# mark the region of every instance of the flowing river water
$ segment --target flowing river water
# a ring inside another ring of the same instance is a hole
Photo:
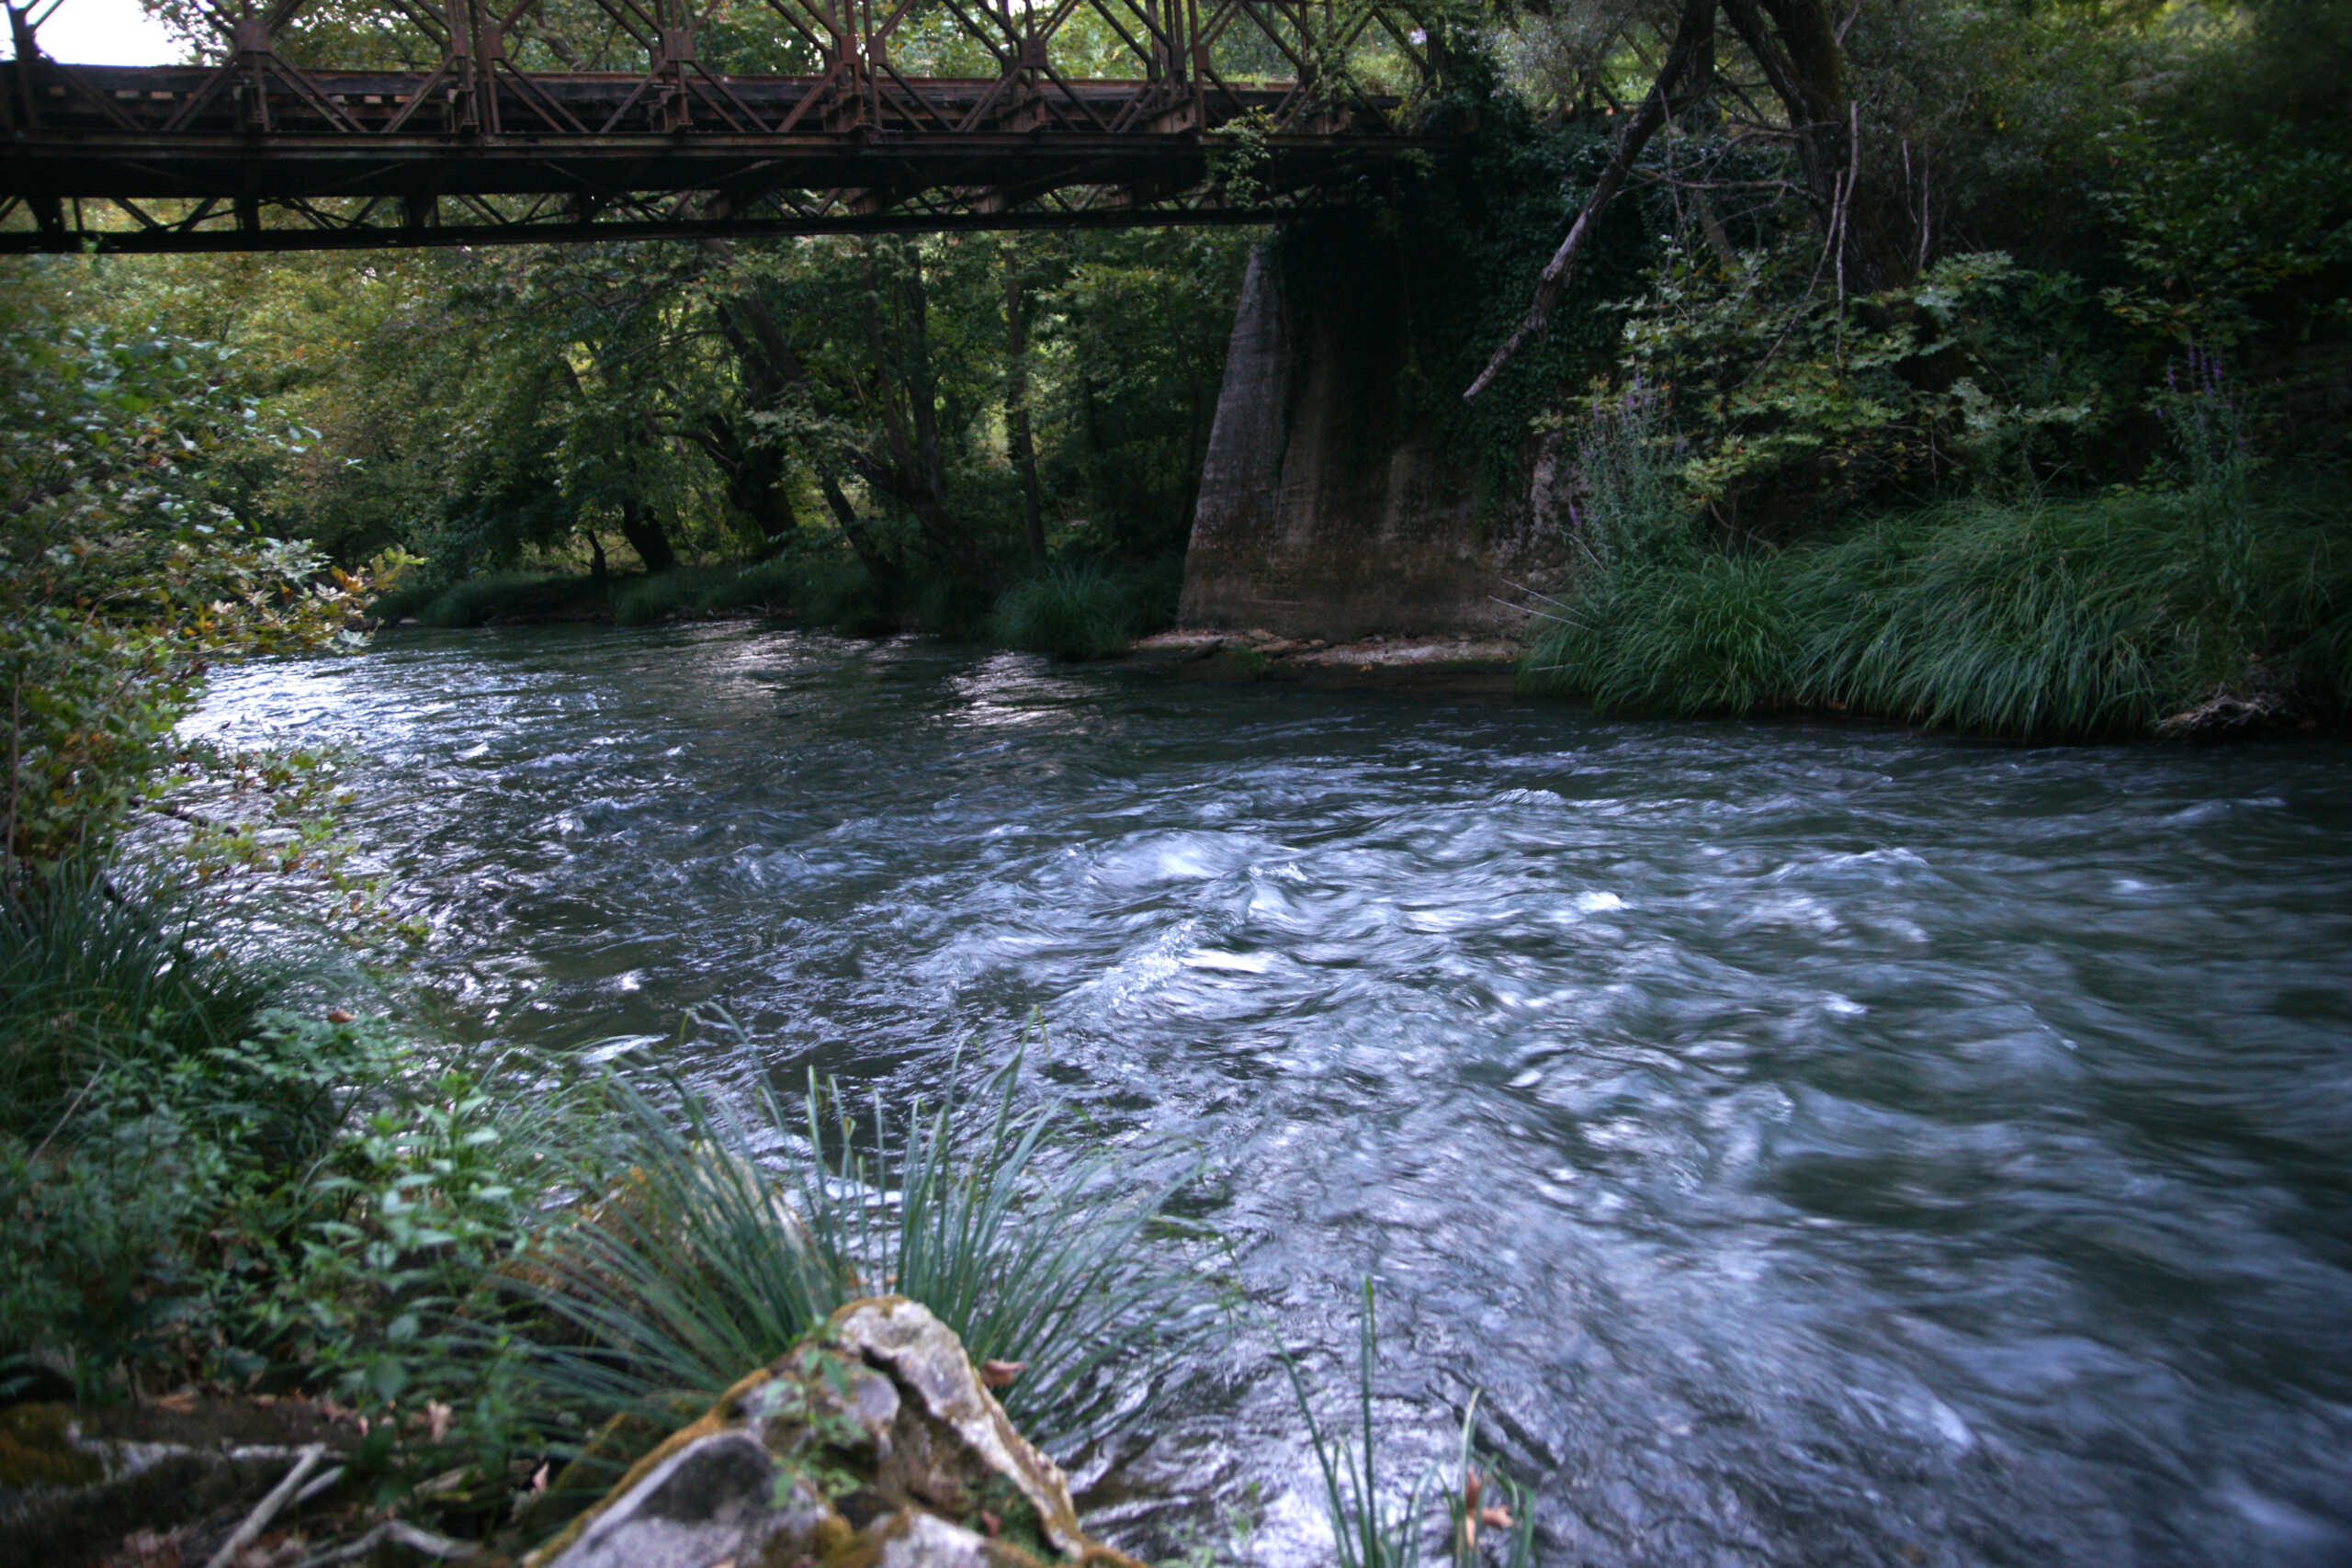
[[[2221,748],[2028,748],[1832,724],[1634,723],[1505,700],[1206,684],[912,641],[863,643],[736,625],[680,630],[402,633],[364,657],[227,672],[200,722],[223,736],[341,739],[359,754],[354,835],[436,925],[427,969],[484,1038],[568,1049],[627,1035],[717,1086],[816,1066],[911,1091],[1009,1055],[1041,1012],[1054,1080],[1107,1140],[1181,1135],[1208,1158],[1194,1210],[1223,1231],[1265,1321],[1333,1396],[1352,1382],[1358,1281],[1377,1280],[1382,1350],[1376,1417],[1400,1481],[1439,1454],[1474,1389],[1486,1438],[1533,1489],[1545,1564],[2321,1564],[2352,1558],[2352,749],[2333,740]],[[1205,1540],[1248,1562],[1328,1562],[1302,1426],[1265,1335],[1246,1334],[1168,1381],[1118,1449],[1075,1456],[1109,1535],[1159,1553]],[[680,1022],[706,1003],[731,1011],[752,1043]]]

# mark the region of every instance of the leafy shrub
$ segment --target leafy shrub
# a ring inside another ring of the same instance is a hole
[[[9,709],[11,778],[0,864],[103,856],[132,808],[152,792],[176,720],[194,702],[207,661],[243,654],[315,649],[340,641],[358,582],[329,573],[306,545],[267,537],[234,512],[240,459],[292,439],[251,399],[232,391],[219,347],[161,333],[121,333],[65,323],[43,310],[51,269],[18,270],[0,296],[0,384],[10,389],[9,418],[0,425],[0,698]]]
[[[195,1269],[190,1247],[209,1211],[208,1182],[170,1122],[140,1122],[59,1148],[45,1148],[11,1135],[0,1135],[0,1400],[45,1371],[69,1379],[78,1397],[93,1397],[119,1367],[160,1360],[172,1336],[186,1325],[189,1283]]]
[[[2004,253],[1961,254],[1937,261],[1911,286],[1846,302],[1821,285],[1811,238],[1740,254],[1731,264],[1707,251],[1671,250],[1645,296],[1631,306],[1623,363],[1633,388],[1672,388],[1672,414],[1685,441],[1679,478],[1691,498],[1747,530],[1782,536],[1846,508],[1928,493],[1957,479],[2009,490],[2083,457],[2132,410],[2135,368],[2091,290],[2073,276],[2021,269]]]

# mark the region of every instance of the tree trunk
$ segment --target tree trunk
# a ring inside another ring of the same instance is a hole
[[[947,514],[944,465],[937,427],[936,383],[928,355],[927,300],[918,252],[897,290],[902,318],[897,363],[903,409],[888,380],[892,359],[881,317],[882,288],[870,246],[865,254],[868,287],[865,303],[869,343],[877,378],[876,399],[889,452],[887,463],[870,452],[848,454],[853,468],[872,490],[895,499],[913,515],[929,553],[938,561],[989,593],[1001,587],[997,572],[977,544]]]
[[[820,491],[857,558],[878,587],[893,592],[902,576],[898,564],[884,556],[831,469],[824,469],[820,472]]]
[[[798,525],[786,485],[790,473],[787,454],[778,446],[742,434],[737,423],[715,412],[705,417],[700,428],[685,433],[720,471],[729,503],[749,528],[763,554],[773,554],[789,541]]]
[[[1033,566],[1044,566],[1046,550],[1029,405],[1026,355],[1026,291],[1018,263],[1018,251],[1007,245],[1005,284],[1008,357],[1005,399],[1010,457],[1022,479],[1028,548]]]
[[[1800,167],[1809,204],[1836,253],[1842,285],[1871,293],[1909,280],[1908,247],[1897,243],[1883,204],[1860,179],[1859,121],[1842,83],[1842,50],[1824,0],[1721,0],[1726,17],[1770,81],[1796,134]]]
[[[624,536],[639,556],[649,574],[656,575],[673,570],[676,564],[675,555],[659,518],[634,497],[624,501],[621,506],[620,527]]]
[[[1542,275],[1528,315],[1464,393],[1464,401],[1477,398],[1528,340],[1541,333],[1600,217],[1618,193],[1644,146],[1671,114],[1676,97],[1695,102],[1713,89],[1716,9],[1719,6],[1779,96],[1794,134],[1806,197],[1836,257],[1840,288],[1869,292],[1901,284],[1911,275],[1906,247],[1897,243],[1885,207],[1860,179],[1859,118],[1842,84],[1842,50],[1824,0],[1685,0],[1665,62],[1639,108],[1625,127],[1593,192]]]

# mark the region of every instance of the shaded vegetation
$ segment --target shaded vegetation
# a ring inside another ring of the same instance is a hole
[[[1064,660],[1103,659],[1124,653],[1133,638],[1172,625],[1177,596],[1182,585],[1181,561],[1159,569],[1115,572],[1094,566],[1057,565],[1010,588],[995,604],[989,628],[993,638],[1006,647],[1046,653]]]

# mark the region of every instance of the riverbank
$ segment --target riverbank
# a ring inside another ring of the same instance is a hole
[[[867,637],[915,632],[1046,652],[1069,661],[1119,660],[1179,680],[1570,698],[1607,712],[1674,717],[1758,715],[1838,717],[2047,740],[2138,739],[2194,741],[2342,731],[2352,712],[2344,669],[2352,552],[2335,547],[2333,513],[2306,505],[2304,536],[2280,541],[2264,525],[2247,529],[2256,569],[2242,589],[2260,613],[2240,616],[2234,654],[2228,614],[2201,626],[2192,611],[2208,553],[2192,530],[2159,534],[2130,559],[2097,504],[1935,528],[1903,520],[1863,526],[1843,546],[1740,558],[1705,552],[1634,570],[1589,570],[1564,599],[1539,604],[1519,641],[1486,635],[1383,636],[1336,642],[1286,637],[1265,629],[1125,631],[1150,613],[1132,607],[1129,588],[1106,580],[1025,585],[1006,596],[1019,610],[933,626],[916,610],[889,615],[842,573],[827,573],[817,591],[779,565],[685,569],[673,580],[521,574],[480,580],[379,605],[401,626],[446,627],[773,622]],[[1928,577],[1953,559],[1994,569],[1974,594]],[[1923,579],[1894,631],[1887,584],[1905,570]],[[2073,534],[2098,531],[2101,567],[2083,575]],[[1908,674],[1866,677],[1898,658]]]

